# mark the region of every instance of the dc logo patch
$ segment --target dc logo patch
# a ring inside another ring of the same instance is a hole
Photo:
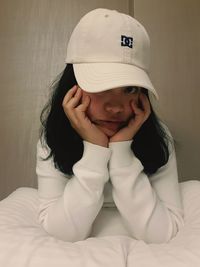
[[[133,46],[133,38],[132,37],[128,37],[123,35],[121,35],[121,46],[126,46],[130,48],[134,47]]]

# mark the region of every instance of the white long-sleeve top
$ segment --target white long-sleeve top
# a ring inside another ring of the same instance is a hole
[[[84,150],[82,158],[73,166],[73,171],[74,175],[71,177],[65,175],[55,168],[52,158],[45,160],[41,160],[49,154],[48,149],[44,148],[39,141],[37,145],[37,163],[36,172],[38,176],[38,190],[40,202],[39,213],[39,221],[48,233],[60,239],[71,242],[82,240],[90,236],[94,221],[101,209],[117,209],[123,222],[125,228],[130,236],[136,239],[141,239],[148,243],[159,243],[168,242],[178,231],[183,224],[183,212],[177,172],[176,158],[174,149],[171,149],[170,156],[167,164],[163,166],[155,173],[149,177],[144,173],[142,165],[140,161],[134,154],[131,149],[131,141],[127,141],[110,143],[108,148],[92,144],[88,142],[84,141]]]

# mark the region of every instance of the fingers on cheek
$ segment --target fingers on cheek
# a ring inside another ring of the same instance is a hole
[[[73,110],[73,114],[72,112],[68,117],[69,120],[73,128],[78,128],[79,125],[80,127],[80,120],[78,115],[75,110],[74,112]]]
[[[82,102],[89,104],[90,100],[90,97],[87,95],[83,95],[82,98]]]
[[[65,107],[67,103],[67,96],[65,96],[62,103],[63,108],[65,108]]]
[[[149,117],[151,113],[151,109],[150,108],[148,109],[144,112],[144,121],[146,121]]]
[[[138,116],[139,117],[143,116],[143,110],[141,109],[136,105],[134,106],[133,107],[133,111],[134,115]]]
[[[149,100],[147,96],[143,94],[142,93],[140,98],[142,103],[142,104],[145,109],[146,110],[150,108],[150,104]]]
[[[149,100],[147,98],[147,100],[144,107],[145,109],[145,113],[147,117],[148,118],[151,113],[151,108]]]
[[[132,112],[135,114],[137,111],[137,105],[135,101],[133,99],[130,104]]]
[[[142,94],[141,93],[140,99],[140,103],[141,109],[143,112],[145,117],[148,117],[151,112],[150,102],[149,101],[146,95]]]

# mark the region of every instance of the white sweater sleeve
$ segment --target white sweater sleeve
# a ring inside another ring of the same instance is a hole
[[[161,243],[169,241],[177,232],[183,224],[183,214],[181,198],[179,188],[176,161],[175,153],[173,149],[166,165],[161,167],[157,172],[149,177],[143,172],[143,167],[141,163],[131,150],[131,141],[126,141],[122,142],[110,143],[110,147],[112,152],[109,169],[110,169],[110,175],[113,187],[113,198],[118,209],[122,217],[125,226],[128,230],[131,236],[137,239],[141,239],[148,243]]]
[[[48,155],[48,150],[42,147],[39,140],[37,147],[37,162],[36,171],[38,178],[38,190],[40,203],[39,210],[39,220],[45,230],[50,234],[60,239],[73,242],[76,241],[83,240],[89,236],[93,223],[103,204],[104,198],[103,193],[104,185],[109,179],[107,166],[111,153],[110,149],[99,146],[86,142],[84,142],[84,148],[83,157],[73,167],[73,171],[74,175],[71,178],[66,176],[55,168],[52,159],[42,160],[44,158]]]

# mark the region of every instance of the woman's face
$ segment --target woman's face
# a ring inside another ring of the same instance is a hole
[[[83,100],[86,95],[90,97],[90,102],[89,106],[87,110],[87,115],[92,122],[98,127],[109,137],[113,136],[113,135],[127,124],[130,118],[134,116],[134,112],[131,106],[131,100],[138,104],[139,97],[140,91],[137,87],[121,87],[119,88],[111,89],[103,92],[97,93],[91,93],[85,92],[82,88],[83,96]]]

